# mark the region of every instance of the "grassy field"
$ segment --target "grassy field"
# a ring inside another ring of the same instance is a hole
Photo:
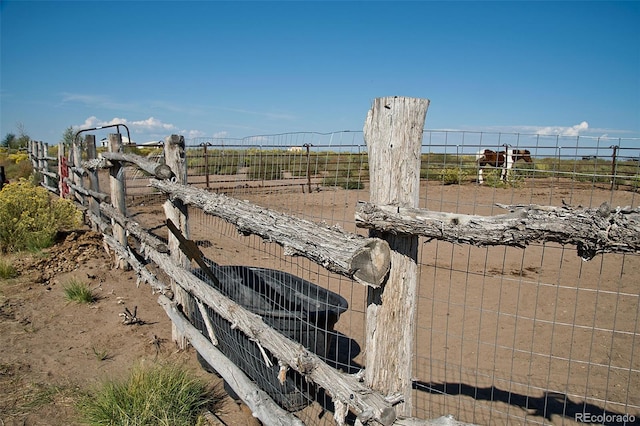
[[[208,149],[205,157],[204,148],[190,148],[187,153],[187,158],[190,175],[199,176],[206,175],[230,175],[245,173],[248,180],[273,180],[322,176],[327,186],[340,186],[346,189],[360,189],[369,179],[367,153],[321,152],[292,151],[276,149]],[[568,158],[546,157],[534,159],[534,163],[518,162],[510,172],[507,182],[500,181],[500,169],[486,168],[485,173],[486,184],[490,186],[518,186],[525,179],[547,178],[551,177],[568,178],[582,182],[602,183],[611,184],[615,178],[614,184],[630,186],[634,190],[640,186],[640,162],[628,160],[616,162],[615,167],[609,158]],[[449,154],[424,153],[421,159],[421,180],[440,181],[444,184],[462,184],[475,182],[477,178],[477,164],[474,156]]]

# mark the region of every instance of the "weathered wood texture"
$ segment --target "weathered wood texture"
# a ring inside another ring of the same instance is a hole
[[[95,135],[86,135],[84,139],[85,141],[85,147],[87,158],[91,159],[96,158],[97,154],[95,139]],[[95,193],[100,193],[98,173],[97,170],[90,170],[87,174],[89,182],[89,189]],[[94,196],[89,199],[89,208],[93,215],[99,216],[100,212],[99,202]]]
[[[374,392],[363,384],[354,376],[342,373],[324,363],[318,356],[307,350],[300,344],[287,338],[263,322],[262,317],[249,311],[199,279],[179,265],[168,256],[146,247],[143,254],[154,263],[191,295],[213,309],[223,318],[233,324],[234,328],[246,334],[249,339],[256,342],[275,356],[281,363],[297,371],[329,392],[334,400],[340,401],[350,407],[363,423],[372,419],[386,426],[392,424],[396,418],[394,410],[380,393]]]
[[[126,207],[125,170],[120,164],[114,164],[109,170],[110,176],[109,180],[110,184],[110,196],[113,207],[123,216],[127,216]],[[112,226],[113,236],[123,247],[127,247],[126,233],[123,227],[114,221],[112,221]],[[108,134],[109,148],[110,152],[120,152],[122,149],[122,139],[120,134]],[[126,270],[127,264],[123,259],[116,266]]]
[[[164,296],[160,296],[157,301],[165,310],[172,322],[180,331],[184,335],[188,338],[192,345],[210,365],[215,366],[216,370],[225,381],[247,405],[252,411],[253,415],[261,420],[264,424],[273,425],[291,425],[302,426],[303,422],[281,408],[277,404],[222,353],[217,349],[181,314],[174,303]]]
[[[65,197],[68,187],[66,183],[64,183],[63,179],[68,176],[68,169],[66,165],[65,146],[64,142],[60,141],[58,145],[58,166],[57,168],[59,177],[58,186],[58,193],[61,197]]]
[[[132,154],[126,154],[118,152],[106,152],[101,154],[106,161],[100,161],[84,162],[83,165],[88,168],[109,168],[113,162],[124,162],[133,164],[150,175],[160,179],[168,179],[174,176],[174,175],[169,165],[156,163],[138,155]]]
[[[382,288],[368,290],[366,329],[366,363],[365,382],[374,389],[386,395],[398,393],[404,396],[404,402],[396,407],[399,415],[409,417],[412,413],[412,370],[417,294],[417,254],[418,238],[413,236],[373,232],[369,235],[385,239],[391,248],[391,268],[386,282]],[[395,97],[375,98],[364,125],[364,138],[368,148],[370,179],[370,201],[376,204],[392,204],[417,208],[419,197],[421,146],[423,129],[429,102],[425,99]]]
[[[103,214],[111,219],[116,223],[123,227],[143,244],[149,245],[154,249],[161,253],[168,253],[169,250],[166,244],[156,237],[149,233],[138,223],[122,215],[114,208],[108,204],[102,203],[100,206],[100,210]]]
[[[523,247],[532,242],[550,241],[564,244],[575,245],[579,256],[588,261],[599,253],[640,253],[640,209],[621,208],[613,208],[605,201],[598,209],[565,206],[559,207],[532,205],[497,205],[511,212],[507,214],[489,216],[469,215],[439,212],[422,209],[391,206],[380,206],[369,203],[359,203],[356,209],[356,222],[357,226],[389,233],[419,235],[460,244],[470,244],[479,246],[500,245]]]
[[[235,225],[241,233],[258,235],[268,241],[277,243],[284,247],[285,254],[304,256],[332,271],[355,279],[361,283],[372,286],[379,286],[388,272],[390,265],[390,251],[387,243],[379,239],[365,238],[356,234],[347,233],[337,228],[319,224],[287,215],[220,194],[211,193],[204,190],[167,181],[151,180],[150,185],[168,194],[174,200],[181,200],[184,204],[200,208],[206,213],[219,217]]]
[[[136,223],[120,216],[112,207],[102,203],[100,210],[108,216],[112,216],[137,238],[142,242],[148,242],[140,247],[141,255],[152,261],[178,284],[185,294],[192,294],[196,301],[202,301],[227,320],[290,367],[303,374],[307,374],[312,381],[325,388],[334,399],[350,406],[363,422],[372,419],[389,426],[394,420],[395,414],[390,404],[380,395],[367,389],[356,377],[339,372],[326,364],[315,355],[309,352],[299,344],[288,339],[264,323],[261,317],[240,306],[197,278],[176,262],[167,254],[158,251],[152,235],[148,234]],[[118,256],[127,260],[138,274],[139,280],[148,282],[154,289],[165,293],[166,287],[138,261],[129,248],[122,247],[113,237],[105,235],[105,240]],[[229,381],[233,388],[249,406],[252,401],[258,404],[265,404],[265,407],[253,409],[255,413],[260,414],[262,409],[270,407],[262,395],[254,394],[246,386],[236,387]],[[173,321],[180,334],[194,343],[193,336],[188,335],[183,327]],[[213,359],[208,359],[209,363],[217,368],[228,368]],[[202,347],[194,345],[203,354],[208,354],[213,347],[207,340],[208,349],[201,351]],[[270,418],[261,414],[259,418],[264,421]],[[249,400],[243,399],[249,394]],[[101,227],[107,227],[104,222]]]
[[[186,147],[184,137],[177,135],[172,135],[165,138],[164,150],[165,160],[167,165],[175,177],[175,179],[179,184],[186,185],[187,181]],[[187,207],[180,199],[166,200],[163,206],[166,218],[172,221],[180,231],[185,238],[189,238],[188,215]],[[190,263],[189,259],[179,248],[179,240],[171,233],[168,234],[168,245],[171,257],[175,263],[185,268],[189,267]],[[171,288],[174,293],[174,300],[183,307],[185,315],[190,318],[192,313],[188,311],[189,303],[188,304],[189,296],[172,276]],[[186,338],[176,326],[172,323],[172,338],[178,345],[181,349],[186,349],[188,342]]]
[[[102,202],[107,202],[107,203],[111,202],[111,195],[100,192],[98,192],[88,189],[83,186],[79,186],[73,183],[70,178],[63,178],[62,180],[67,186],[75,191],[88,197],[94,198]]]
[[[70,177],[74,185],[78,187],[84,187],[83,179],[84,173],[78,173],[74,167],[79,167],[81,163],[82,159],[82,154],[81,145],[78,143],[74,143],[71,147],[71,153],[70,151],[72,168],[71,169],[73,172]],[[79,191],[73,191],[73,195],[81,205],[86,206],[86,202],[84,198]]]

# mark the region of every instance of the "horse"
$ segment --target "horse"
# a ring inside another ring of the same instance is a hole
[[[533,162],[529,150],[508,149],[505,151],[498,151],[498,152],[487,149],[476,153],[476,161],[478,164],[478,183],[483,184],[483,168],[487,166],[496,167],[501,167],[502,168],[500,180],[506,181],[508,172],[518,160],[522,160],[529,163]]]

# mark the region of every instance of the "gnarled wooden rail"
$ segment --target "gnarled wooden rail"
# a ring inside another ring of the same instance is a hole
[[[92,170],[103,168],[108,168],[112,167],[114,161],[134,164],[141,170],[159,179],[168,179],[174,176],[170,167],[165,164],[159,164],[155,161],[151,161],[146,158],[133,154],[128,154],[117,152],[103,152],[100,158],[93,159],[82,162],[82,166],[87,169]]]
[[[285,254],[304,256],[331,271],[350,277],[363,284],[377,288],[382,283],[390,268],[390,249],[385,241],[375,238],[366,238],[356,234],[347,233],[339,229],[290,216],[221,194],[211,193],[201,189],[172,182],[152,179],[149,185],[169,195],[172,200],[178,199],[185,204],[202,209],[205,213],[219,217],[235,225],[241,233],[258,235],[271,242],[276,242],[285,248]]]
[[[470,244],[479,246],[500,245],[523,247],[532,242],[548,241],[576,245],[579,256],[586,260],[592,259],[595,255],[603,253],[640,253],[640,209],[621,208],[612,208],[605,202],[598,208],[587,208],[564,206],[560,207],[533,205],[497,205],[511,212],[506,214],[491,216],[469,215],[439,212],[413,208],[404,208],[390,205],[378,206],[365,202],[359,202],[356,208],[356,226],[397,234],[406,234],[419,235],[449,242]]]

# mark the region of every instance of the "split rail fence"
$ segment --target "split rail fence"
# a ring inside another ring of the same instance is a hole
[[[376,99],[366,118],[363,135],[366,144],[323,145],[285,137],[276,149],[257,136],[254,148],[204,143],[189,147],[183,138],[173,134],[146,156],[126,152],[119,134],[110,134],[108,151],[98,155],[93,134],[76,141],[68,154],[59,146],[59,173],[52,172],[46,147],[34,142],[29,148],[34,167],[42,172],[44,187],[75,200],[114,252],[120,267],[132,269],[160,295],[158,301],[172,321],[175,340],[183,347],[189,342],[198,352],[204,366],[212,367],[265,424],[412,424],[579,423],[600,418],[604,424],[634,424],[640,416],[640,325],[639,290],[640,214],[635,196],[636,174],[616,175],[616,145],[611,176],[578,185],[564,179],[574,175],[559,169],[514,167],[515,186],[467,187],[462,148],[483,148],[487,141],[455,142],[456,156],[423,152],[440,133],[423,130],[429,100],[392,97]],[[193,177],[195,150],[206,173]],[[457,173],[455,185],[444,185],[450,169]],[[614,192],[614,183],[628,185],[631,190]],[[534,155],[547,147],[530,144]],[[445,140],[442,146],[451,151],[453,142]],[[594,190],[600,182],[612,188]]]

